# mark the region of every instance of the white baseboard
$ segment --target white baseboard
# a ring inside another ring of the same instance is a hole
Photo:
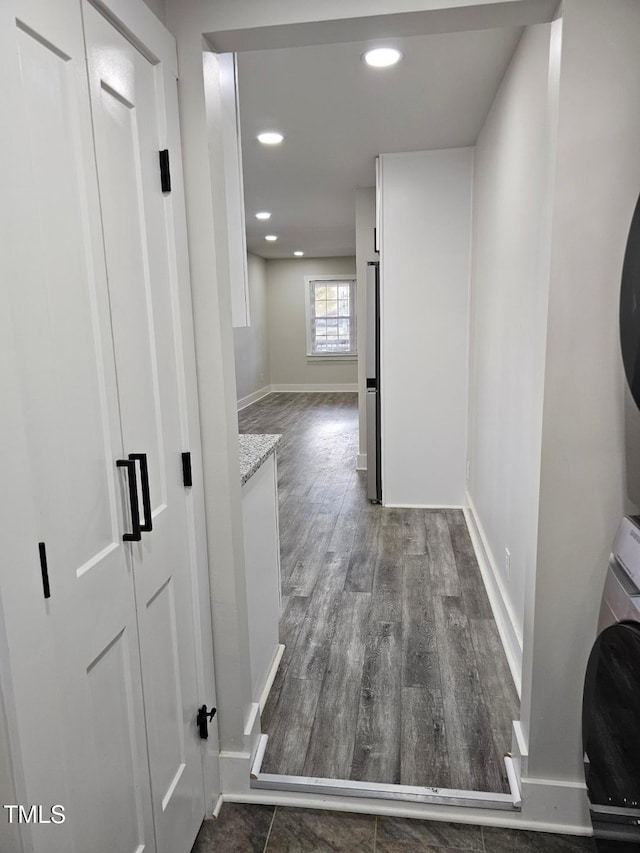
[[[259,716],[260,710],[258,702],[252,702],[249,707],[247,719],[245,725],[245,736],[249,738],[258,726],[259,729]]]
[[[259,699],[259,711],[261,715],[265,706],[279,667],[285,648],[284,644],[279,644],[276,649],[273,660],[265,680]]]
[[[240,411],[257,402],[271,393],[353,393],[358,391],[358,387],[357,383],[326,383],[322,384],[274,384],[266,386],[242,398],[238,399],[237,404],[237,410]],[[364,468],[359,468],[356,470],[366,470],[366,454],[364,454],[365,464]]]
[[[461,505],[454,505],[428,504],[406,503],[391,503],[383,502],[386,508],[409,508],[433,510],[443,510],[447,509],[458,510],[465,510]]]
[[[358,391],[358,383],[325,383],[323,384],[271,384],[271,392],[300,393],[320,393],[335,392],[350,393]]]
[[[356,466],[356,470],[361,471],[367,471],[367,453],[360,453],[357,455]]]
[[[498,571],[490,557],[490,550],[472,500],[467,492],[468,508],[464,509],[465,518],[497,626],[518,695],[521,696],[522,670],[522,640],[516,627],[516,623]]]
[[[211,817],[217,819],[219,816],[224,800],[223,796],[221,793],[218,797],[213,809]]]
[[[548,779],[541,779],[522,777],[521,782],[523,816],[532,829],[545,832],[563,832],[576,835],[592,835],[592,827],[589,813],[587,789],[584,782],[571,782]],[[560,822],[563,829],[557,828]]]
[[[242,398],[237,401],[237,410],[239,411],[258,401],[271,393],[271,386],[268,385]]]
[[[511,754],[515,769],[518,779],[528,776],[528,741],[523,728],[521,721],[517,720],[512,722],[512,739]]]
[[[221,791],[225,802],[228,798],[228,794],[232,792],[238,796],[249,795],[250,768],[252,761],[252,756],[250,752],[240,752],[225,750],[221,750],[219,754],[219,766]]]

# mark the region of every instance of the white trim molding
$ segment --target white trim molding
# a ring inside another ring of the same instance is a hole
[[[394,784],[363,782],[351,780],[270,774],[259,773],[259,762],[255,761],[252,769],[250,786],[252,790],[288,791],[311,794],[338,795],[346,797],[377,799],[395,802],[405,802],[440,806],[444,805],[480,809],[513,811],[520,809],[520,804],[515,804],[513,794],[496,793]]]
[[[357,298],[357,276],[352,273],[347,275],[308,275],[304,276],[305,284],[305,314],[306,336],[306,348],[307,360],[319,361],[346,358],[357,360],[357,349],[352,349],[346,353],[329,352],[323,353],[314,351],[313,334],[312,327],[314,323],[314,317],[312,317],[312,302],[315,307],[315,295],[314,284],[318,282],[326,282],[345,283],[349,285],[350,293],[350,309],[349,314],[350,342],[353,347],[357,346],[356,312]]]
[[[356,461],[356,471],[367,471],[367,453],[358,453]]]
[[[486,590],[518,695],[521,696],[522,673],[522,638],[517,628],[510,604],[506,595],[497,569],[490,557],[490,550],[471,497],[467,491],[466,498],[468,507],[464,509],[465,518]]]
[[[321,363],[334,361],[337,362],[358,362],[358,354],[356,353],[341,354],[337,353],[332,353],[330,354],[321,354],[307,355],[306,357],[307,363]]]
[[[91,4],[113,24],[154,65],[160,62],[178,79],[178,74],[176,41],[167,28],[145,3],[132,3],[128,0],[90,0]]]
[[[586,793],[580,786],[548,780],[522,780],[522,811],[510,807],[506,810],[452,805],[431,804],[336,794],[246,788],[234,791],[224,788],[224,802],[250,803],[326,810],[450,822],[582,836],[592,836],[592,830],[588,814],[581,802]]]
[[[257,402],[266,396],[271,392],[271,386],[264,386],[264,387],[242,398],[238,399],[237,406],[238,411],[240,411],[254,403]]]
[[[403,503],[389,503],[383,501],[383,505],[388,508],[406,508],[415,509],[438,510],[459,510],[464,511],[464,507],[460,505],[453,505],[425,504]]]
[[[322,384],[271,384],[271,392],[304,393],[320,393],[335,392],[333,393],[347,392],[351,393],[358,392],[358,387],[357,383],[326,383]]]
[[[574,835],[591,836],[593,832],[589,813],[587,789],[584,782],[576,782],[522,777],[520,781],[523,805],[526,801],[526,825],[521,828],[531,828],[539,831],[556,833],[560,832]],[[561,827],[557,824],[561,820]]]
[[[240,411],[257,402],[272,393],[357,393],[358,387],[356,383],[325,383],[323,384],[275,384],[264,387],[242,398],[238,399],[237,404],[237,410]],[[365,461],[365,467],[356,470],[366,470],[366,454],[359,454],[358,460],[362,456]]]
[[[262,714],[270,693],[272,687],[276,677],[277,673],[285,648],[285,644],[279,644],[278,646],[261,692],[258,704],[259,704],[259,713]]]

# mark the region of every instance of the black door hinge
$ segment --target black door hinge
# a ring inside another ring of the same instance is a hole
[[[191,456],[190,452],[182,452],[182,459],[183,483],[184,487],[192,487],[192,477]]]
[[[48,573],[47,557],[46,552],[46,546],[44,542],[38,542],[40,561],[43,589],[45,599],[49,599],[51,597]]]
[[[159,150],[159,160],[162,192],[165,193],[171,192],[171,181],[169,157],[169,149]]]
[[[216,708],[212,708],[211,711],[206,710],[208,706],[204,705],[199,708],[196,720],[199,730],[200,737],[203,739],[208,739],[208,722],[213,720],[217,710]]]

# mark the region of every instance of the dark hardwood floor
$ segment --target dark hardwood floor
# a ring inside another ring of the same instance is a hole
[[[497,792],[508,790],[502,757],[511,747],[511,721],[519,717],[519,703],[461,510],[391,509],[368,503],[363,473],[354,471],[358,445],[357,394],[322,394],[272,394],[239,413],[240,432],[284,434],[278,452],[283,610],[279,632],[286,649],[262,718],[262,729],[269,737],[262,772]]]

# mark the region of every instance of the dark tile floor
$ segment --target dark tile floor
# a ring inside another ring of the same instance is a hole
[[[570,836],[458,824],[326,811],[253,805],[225,804],[218,819],[204,822],[192,853],[303,853],[324,853],[328,851],[347,851],[351,853],[453,853],[458,850],[473,853],[592,853],[638,853],[638,846],[619,845],[597,847],[593,839]]]

